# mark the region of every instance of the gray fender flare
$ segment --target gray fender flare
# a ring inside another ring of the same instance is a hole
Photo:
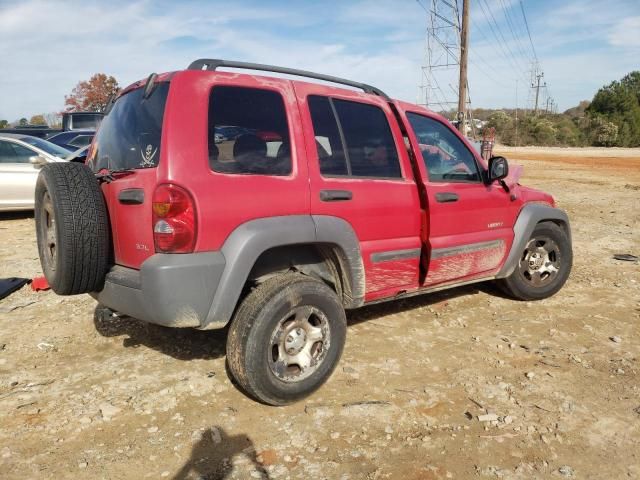
[[[496,276],[496,278],[505,278],[511,275],[517,266],[521,255],[525,248],[537,224],[543,221],[551,221],[557,224],[563,228],[571,246],[571,233],[569,220],[567,214],[563,210],[542,204],[533,203],[529,203],[522,208],[514,225],[514,239],[508,256],[503,266]]]
[[[360,253],[359,243],[354,231],[348,223],[341,219],[333,217],[302,215],[292,215],[257,219],[246,222],[235,229],[226,240],[221,249],[225,262],[225,266],[205,321],[199,328],[204,329],[221,328],[229,322],[234,312],[243,288],[254,265],[262,253],[272,248],[298,244],[331,244],[339,247],[341,263],[344,259],[345,272],[352,284],[362,288],[351,288],[352,296],[350,303],[362,304],[364,297],[364,269]]]
[[[313,220],[316,226],[316,238],[317,242],[337,247],[338,260],[349,284],[345,286],[346,308],[356,308],[364,304],[365,290],[365,271],[358,238],[350,224],[343,219],[331,216],[313,215]]]

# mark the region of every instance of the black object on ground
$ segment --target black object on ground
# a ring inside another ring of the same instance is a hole
[[[628,261],[636,261],[640,258],[636,256],[631,254],[624,254],[620,253],[622,254],[615,254],[614,253],[613,258],[617,260]]]
[[[30,282],[30,279],[24,278],[11,277],[11,278],[0,279],[0,300],[8,296],[12,293],[20,289],[26,284]]]

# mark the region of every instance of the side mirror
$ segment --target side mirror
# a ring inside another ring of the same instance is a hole
[[[488,174],[488,183],[492,183],[497,180],[501,180],[505,178],[508,174],[509,170],[507,159],[501,156],[494,156],[489,159]]]
[[[29,161],[34,167],[39,168],[43,166],[47,163],[47,160],[43,157],[39,155],[37,155],[29,157]]]

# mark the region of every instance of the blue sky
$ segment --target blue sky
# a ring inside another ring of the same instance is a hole
[[[185,68],[193,60],[201,57],[234,59],[301,68],[352,79],[376,85],[395,98],[417,102],[424,51],[429,0],[359,1],[296,2],[272,1],[107,1],[0,0],[0,57],[3,72],[0,76],[0,118],[11,121],[39,113],[63,110],[65,96],[79,82],[100,71],[115,76],[122,87],[151,73]],[[561,111],[591,97],[599,87],[640,67],[640,1],[636,0],[538,0],[523,0],[536,51],[549,88]],[[531,53],[522,20],[519,0],[471,0],[470,94],[473,107],[514,107],[517,77],[520,107],[527,101]],[[496,40],[489,26],[492,13],[504,39]],[[512,20],[515,36],[510,32],[507,18]]]

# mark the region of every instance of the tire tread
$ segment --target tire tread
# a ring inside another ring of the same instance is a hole
[[[55,274],[47,277],[52,289],[60,295],[71,295],[96,291],[102,288],[109,262],[110,242],[110,231],[107,211],[103,195],[92,171],[86,165],[79,163],[60,163],[48,163],[40,173],[36,190],[36,223],[43,221],[39,214],[39,205],[46,190],[50,195],[58,228],[57,236],[58,262]],[[45,267],[40,236],[38,240],[41,260],[46,275],[47,271]]]

